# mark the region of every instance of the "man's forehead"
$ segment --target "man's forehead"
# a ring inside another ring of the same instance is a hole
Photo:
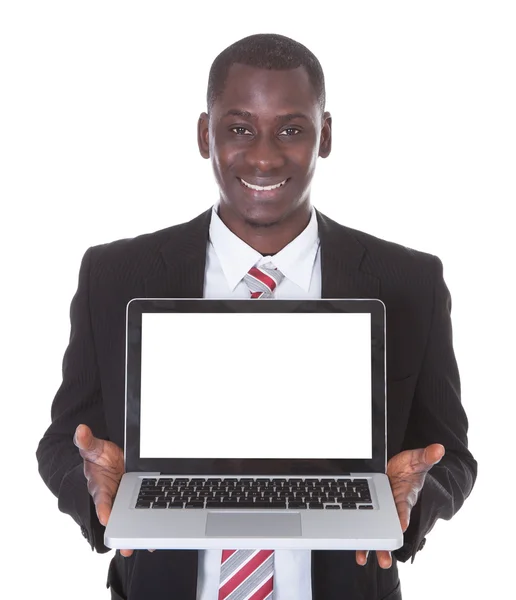
[[[306,113],[317,101],[316,95],[305,67],[287,70],[275,70],[252,67],[236,63],[230,67],[222,94],[215,102],[220,115],[224,114],[233,109],[238,109],[253,113],[253,106],[283,108],[282,112],[294,113],[292,112]]]

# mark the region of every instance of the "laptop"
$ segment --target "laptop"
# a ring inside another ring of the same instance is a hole
[[[244,299],[135,299],[128,302],[126,316],[126,382],[125,469],[105,532],[105,545],[117,549],[296,549],[395,550],[403,545],[403,535],[386,471],[386,396],[385,305],[378,299],[269,299],[260,301]]]

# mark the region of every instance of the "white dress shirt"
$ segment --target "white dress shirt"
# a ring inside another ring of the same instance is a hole
[[[263,256],[230,231],[219,217],[218,203],[213,206],[209,235],[205,275],[204,298],[250,298],[250,290],[242,279],[252,266],[259,266],[270,261],[286,276],[274,291],[274,298],[282,299],[321,298],[321,266],[317,218],[313,207],[309,224],[296,238],[274,256]],[[311,600],[311,550],[276,550],[274,556],[273,600]],[[197,594],[197,600],[216,600],[218,596],[220,569],[222,549],[199,551]]]

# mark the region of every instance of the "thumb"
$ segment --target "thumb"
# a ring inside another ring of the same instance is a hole
[[[76,429],[74,434],[73,441],[76,446],[81,449],[88,449],[88,447],[91,443],[91,438],[93,438],[93,434],[91,430],[87,425],[83,424],[79,424]]]
[[[76,429],[73,440],[75,445],[79,448],[81,456],[93,462],[102,453],[103,441],[94,436],[90,428],[86,425],[80,424]]]
[[[443,445],[438,443],[434,443],[426,447],[424,451],[424,456],[423,460],[427,465],[432,466],[440,461],[445,454],[445,449]]]

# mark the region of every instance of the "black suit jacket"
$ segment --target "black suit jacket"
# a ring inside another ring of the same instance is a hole
[[[396,560],[405,561],[423,547],[426,536],[438,518],[450,519],[468,496],[476,479],[477,465],[467,447],[468,422],[460,400],[460,380],[452,346],[451,299],[442,274],[442,264],[439,259],[343,226],[316,211],[321,242],[322,298],[366,297],[382,299],[387,308],[388,458],[405,449],[419,448],[435,442],[444,444],[446,456],[429,473],[404,537],[404,547],[394,552],[393,566],[387,570],[379,568],[373,552],[364,568],[356,564],[354,551],[312,551],[312,578],[313,600],[372,600],[401,598]],[[89,248],[82,261],[77,291],[70,306],[71,336],[63,361],[63,381],[52,404],[51,424],[36,449],[40,474],[57,498],[60,510],[72,516],[93,548],[100,552],[109,551],[103,544],[104,528],[100,525],[87,490],[82,461],[72,439],[77,424],[86,422],[96,436],[124,446],[124,382],[125,306],[133,297],[203,297],[204,275],[211,209],[188,222],[146,235]],[[108,577],[113,593],[130,600],[161,599],[195,600],[198,551],[137,551],[126,560],[117,552],[111,563]]]

